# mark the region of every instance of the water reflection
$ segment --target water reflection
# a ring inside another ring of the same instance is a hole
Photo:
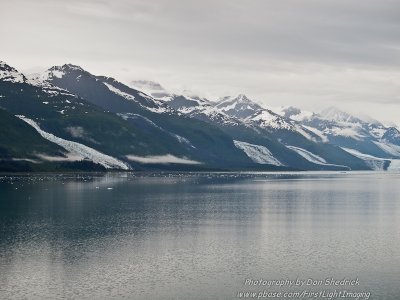
[[[249,276],[269,279],[290,278],[359,277],[365,289],[371,291],[374,299],[398,299],[400,294],[399,215],[399,174],[369,173],[286,173],[282,174],[250,173],[235,174],[213,173],[176,174],[147,174],[141,175],[113,174],[53,176],[36,175],[29,177],[0,177],[0,298],[11,299],[72,299],[234,299],[237,291],[243,288],[243,280]]]

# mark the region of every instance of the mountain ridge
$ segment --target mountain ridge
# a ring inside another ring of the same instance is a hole
[[[19,116],[45,137],[72,152],[68,156],[78,153],[81,159],[91,161],[109,168],[126,166],[135,170],[154,168],[185,169],[202,168],[275,170],[279,169],[306,170],[354,170],[387,169],[393,159],[400,158],[400,133],[395,127],[386,127],[379,122],[368,122],[332,107],[320,113],[307,112],[294,107],[287,107],[277,111],[266,108],[242,94],[222,98],[215,102],[188,92],[180,95],[169,93],[158,82],[136,81],[136,85],[150,86],[153,92],[158,92],[160,97],[155,97],[154,93],[134,88],[134,84],[127,85],[110,76],[94,75],[77,65],[67,64],[52,67],[41,74],[26,76],[2,61],[0,67],[0,106],[9,113]]]

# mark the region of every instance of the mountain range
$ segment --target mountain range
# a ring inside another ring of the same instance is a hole
[[[142,80],[125,84],[112,77],[94,75],[78,66],[70,64],[52,67],[41,74],[25,75],[4,62],[0,63],[0,171],[33,171],[74,170],[90,171],[115,170],[253,170],[390,170],[399,168],[400,150],[400,133],[396,127],[385,126],[377,120],[356,117],[332,107],[319,113],[309,112],[293,107],[285,107],[275,110],[266,108],[243,95],[224,97],[215,102],[189,93],[177,94],[170,93],[158,83]]]

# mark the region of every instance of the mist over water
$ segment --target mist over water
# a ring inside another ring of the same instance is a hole
[[[370,299],[398,299],[400,295],[400,173],[359,172],[347,173],[310,172],[306,173],[222,173],[152,174],[62,175],[0,176],[0,299],[237,299],[238,292],[251,290],[259,291],[261,287],[244,285],[246,279],[274,280],[344,278],[358,278],[361,285],[344,289],[371,293]],[[269,287],[270,291],[297,290],[289,287]],[[322,289],[317,286],[306,289]],[[322,288],[328,290],[336,287]]]

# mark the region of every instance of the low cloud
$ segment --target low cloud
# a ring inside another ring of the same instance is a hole
[[[34,159],[26,158],[13,158],[10,160],[15,161],[24,161],[33,163],[37,164],[41,162],[39,161]]]
[[[79,126],[71,126],[64,129],[69,133],[70,133],[72,137],[81,138],[83,138],[86,134],[86,133],[83,127]]]
[[[80,65],[93,73],[112,76],[121,81],[130,82],[135,79],[150,79],[161,83],[168,90],[176,93],[188,89],[208,98],[215,99],[221,96],[243,93],[266,105],[293,105],[307,108],[337,106],[342,109],[359,110],[380,119],[388,119],[399,123],[400,67],[399,53],[400,47],[400,2],[395,0],[342,0],[250,1],[228,0],[211,1],[157,0],[148,1],[138,0],[69,0],[46,0],[36,1],[14,0],[2,2],[2,16],[0,20],[0,35],[2,39],[1,59],[23,71],[71,62]],[[36,15],[33,23],[31,15]]]
[[[36,154],[37,157],[43,160],[48,161],[54,162],[69,161],[80,161],[84,159],[84,157],[77,155],[68,154],[66,157],[56,156],[51,156],[44,154]]]
[[[132,161],[133,161],[144,164],[186,164],[195,165],[202,164],[202,163],[197,161],[188,159],[183,157],[184,158],[180,158],[170,154],[165,155],[153,156],[148,156],[144,157],[132,155],[127,155],[126,158]]]

